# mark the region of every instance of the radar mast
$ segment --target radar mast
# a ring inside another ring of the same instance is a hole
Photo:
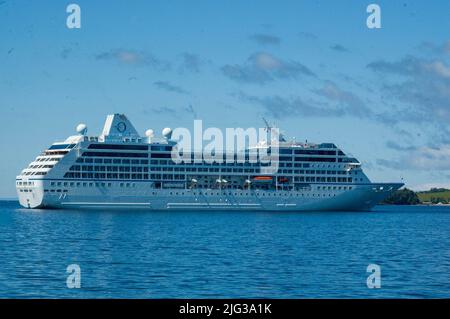
[[[275,130],[274,131],[275,127],[268,122],[263,116],[262,119],[264,122],[266,127],[265,128],[266,131],[271,133],[271,137],[273,135],[274,138],[278,138],[278,141],[282,142],[286,142],[286,139],[279,129]]]

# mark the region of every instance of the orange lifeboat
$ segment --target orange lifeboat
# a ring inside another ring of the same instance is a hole
[[[271,182],[273,181],[273,177],[267,176],[257,176],[253,178],[253,181],[256,182],[263,182],[268,183],[266,182]]]
[[[288,178],[284,177],[279,177],[278,180],[279,183],[285,183],[289,182]]]

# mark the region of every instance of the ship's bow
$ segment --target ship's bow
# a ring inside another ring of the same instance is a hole
[[[362,203],[361,210],[369,210],[381,202],[388,197],[393,193],[399,189],[404,186],[404,183],[373,183],[368,187],[364,201]]]

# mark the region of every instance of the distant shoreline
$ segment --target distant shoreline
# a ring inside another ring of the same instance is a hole
[[[407,188],[402,189],[398,190],[393,193],[380,204],[401,205],[413,205],[436,206],[450,206],[450,190],[443,188],[433,188],[427,191],[414,191]]]

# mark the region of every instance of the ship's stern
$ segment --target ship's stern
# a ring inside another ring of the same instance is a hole
[[[16,189],[19,202],[21,206],[32,209],[35,208],[40,208],[44,206],[44,194],[45,194],[42,180],[35,180],[31,181],[27,180],[17,179],[16,182]]]

